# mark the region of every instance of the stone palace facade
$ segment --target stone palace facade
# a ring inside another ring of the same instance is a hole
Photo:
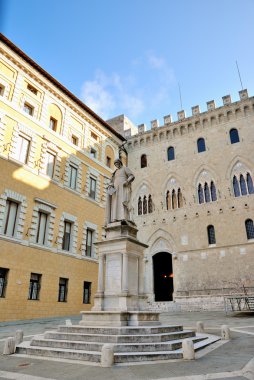
[[[151,129],[147,131],[145,125],[139,125],[136,135],[131,135],[131,129],[124,130],[124,134],[127,138],[128,161],[130,169],[134,172],[136,179],[133,184],[133,202],[134,218],[139,230],[139,239],[150,246],[146,251],[145,288],[150,296],[151,305],[155,307],[154,301],[168,301],[173,300],[188,308],[217,308],[223,305],[222,295],[235,293],[254,292],[254,190],[253,186],[254,176],[254,98],[248,96],[247,89],[239,92],[240,100],[232,103],[229,95],[223,97],[223,106],[217,107],[214,101],[207,102],[207,111],[200,112],[199,106],[192,107],[192,116],[187,118],[184,111],[178,112],[178,121],[172,122],[171,115],[164,117],[164,125],[160,127],[157,120],[151,121]],[[159,302],[159,307],[166,307]]]

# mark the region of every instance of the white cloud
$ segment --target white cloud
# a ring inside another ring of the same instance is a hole
[[[130,117],[134,122],[144,114],[144,111],[156,110],[161,103],[170,103],[170,97],[169,89],[174,81],[174,75],[173,71],[164,58],[157,56],[152,52],[148,52],[145,56],[135,59],[130,63],[128,75],[116,73],[107,74],[101,70],[96,71],[92,80],[85,81],[81,90],[81,97],[86,104],[102,117],[106,119],[116,116],[123,113]]]

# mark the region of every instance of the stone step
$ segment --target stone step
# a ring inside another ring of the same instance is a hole
[[[134,327],[130,326],[126,327],[107,327],[95,326],[97,327],[87,326],[73,325],[71,326],[61,325],[58,327],[58,331],[63,332],[67,332],[87,334],[94,334],[117,335],[139,335],[163,333],[179,331],[183,331],[183,326],[177,325],[173,325],[169,326],[167,325],[153,326],[144,326]]]
[[[56,358],[67,359],[87,361],[95,362],[99,363],[101,359],[101,353],[95,351],[75,350],[59,348],[47,347],[30,346],[30,342],[25,341],[16,347],[16,353],[30,355],[35,356],[52,357]]]
[[[54,331],[45,332],[44,339],[49,339],[77,341],[91,342],[114,343],[154,343],[165,342],[178,339],[182,339],[195,336],[195,332],[188,330],[182,330],[182,331],[156,334],[144,335],[116,335],[94,334],[82,334],[66,332]]]
[[[61,340],[38,338],[34,338],[31,342],[31,346],[60,348],[67,349],[76,350],[93,351],[100,352],[104,343],[102,342],[87,342],[79,341]],[[115,344],[114,347],[115,352],[127,352],[158,351],[172,351],[178,349],[182,347],[182,340],[174,340],[174,341],[159,343],[127,343]],[[201,338],[193,337],[193,342],[198,342],[206,338]]]

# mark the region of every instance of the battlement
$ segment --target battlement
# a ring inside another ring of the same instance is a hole
[[[171,114],[164,116],[164,125],[160,126],[157,119],[151,121],[151,129],[147,130],[146,124],[142,124],[138,126],[138,133],[134,135],[130,133],[126,133],[125,136],[129,141],[139,138],[143,141],[143,135],[147,136],[151,135],[156,136],[158,130],[159,132],[157,139],[158,141],[164,132],[166,132],[165,137],[167,139],[178,136],[184,135],[190,132],[208,127],[210,125],[215,125],[225,123],[229,121],[253,114],[254,110],[254,104],[253,97],[249,97],[247,89],[239,91],[239,96],[240,100],[232,103],[230,94],[222,97],[223,106],[216,107],[215,101],[211,100],[207,102],[207,110],[203,112],[200,111],[200,106],[198,105],[192,107],[192,115],[188,117],[183,109],[177,113],[178,120],[174,121]],[[148,142],[150,139],[148,136]]]

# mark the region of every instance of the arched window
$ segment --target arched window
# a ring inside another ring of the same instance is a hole
[[[234,176],[233,179],[233,183],[234,195],[235,197],[239,197],[240,195],[240,191],[239,184],[238,180],[236,176]]]
[[[211,185],[211,189],[210,187],[211,193],[211,197],[212,201],[216,201],[217,199],[216,188],[214,183],[212,180]]]
[[[253,194],[254,192],[253,181],[251,176],[248,172],[247,175],[247,182],[248,192],[249,194]]]
[[[214,244],[216,244],[215,231],[215,230],[213,225],[209,225],[207,228],[208,240],[209,245]]]
[[[230,130],[230,138],[231,144],[234,144],[239,142],[240,141],[239,138],[238,130],[234,128]]]
[[[177,195],[178,207],[179,208],[181,208],[183,205],[183,199],[181,190],[179,187]]]
[[[206,147],[204,138],[199,138],[197,141],[197,143],[198,153],[206,151]]]
[[[143,201],[143,214],[147,214],[147,200],[146,196],[144,196]]]
[[[152,213],[153,211],[153,206],[152,199],[151,195],[149,195],[148,200],[148,213]]]
[[[141,168],[147,167],[147,158],[146,154],[142,154],[141,157],[141,162],[140,160]]]
[[[142,202],[141,197],[139,197],[138,202],[138,215],[142,215]]]
[[[176,209],[177,207],[177,198],[175,190],[173,190],[172,193],[172,209]]]
[[[204,203],[204,199],[203,188],[201,184],[199,184],[198,187],[198,196],[199,204],[200,204]]]
[[[209,187],[207,183],[206,182],[204,188],[205,198],[205,202],[207,203],[211,201],[210,195],[210,191]]]
[[[171,192],[167,191],[166,196],[166,204],[167,210],[171,209],[171,200],[170,193]]]
[[[167,151],[168,161],[174,160],[175,158],[175,156],[174,147],[169,147]]]
[[[243,195],[247,195],[247,189],[245,180],[243,175],[241,173],[240,178],[240,182],[241,194]]]
[[[247,237],[248,241],[250,239],[254,239],[254,229],[253,220],[249,219],[248,219],[245,221],[245,225]]]

